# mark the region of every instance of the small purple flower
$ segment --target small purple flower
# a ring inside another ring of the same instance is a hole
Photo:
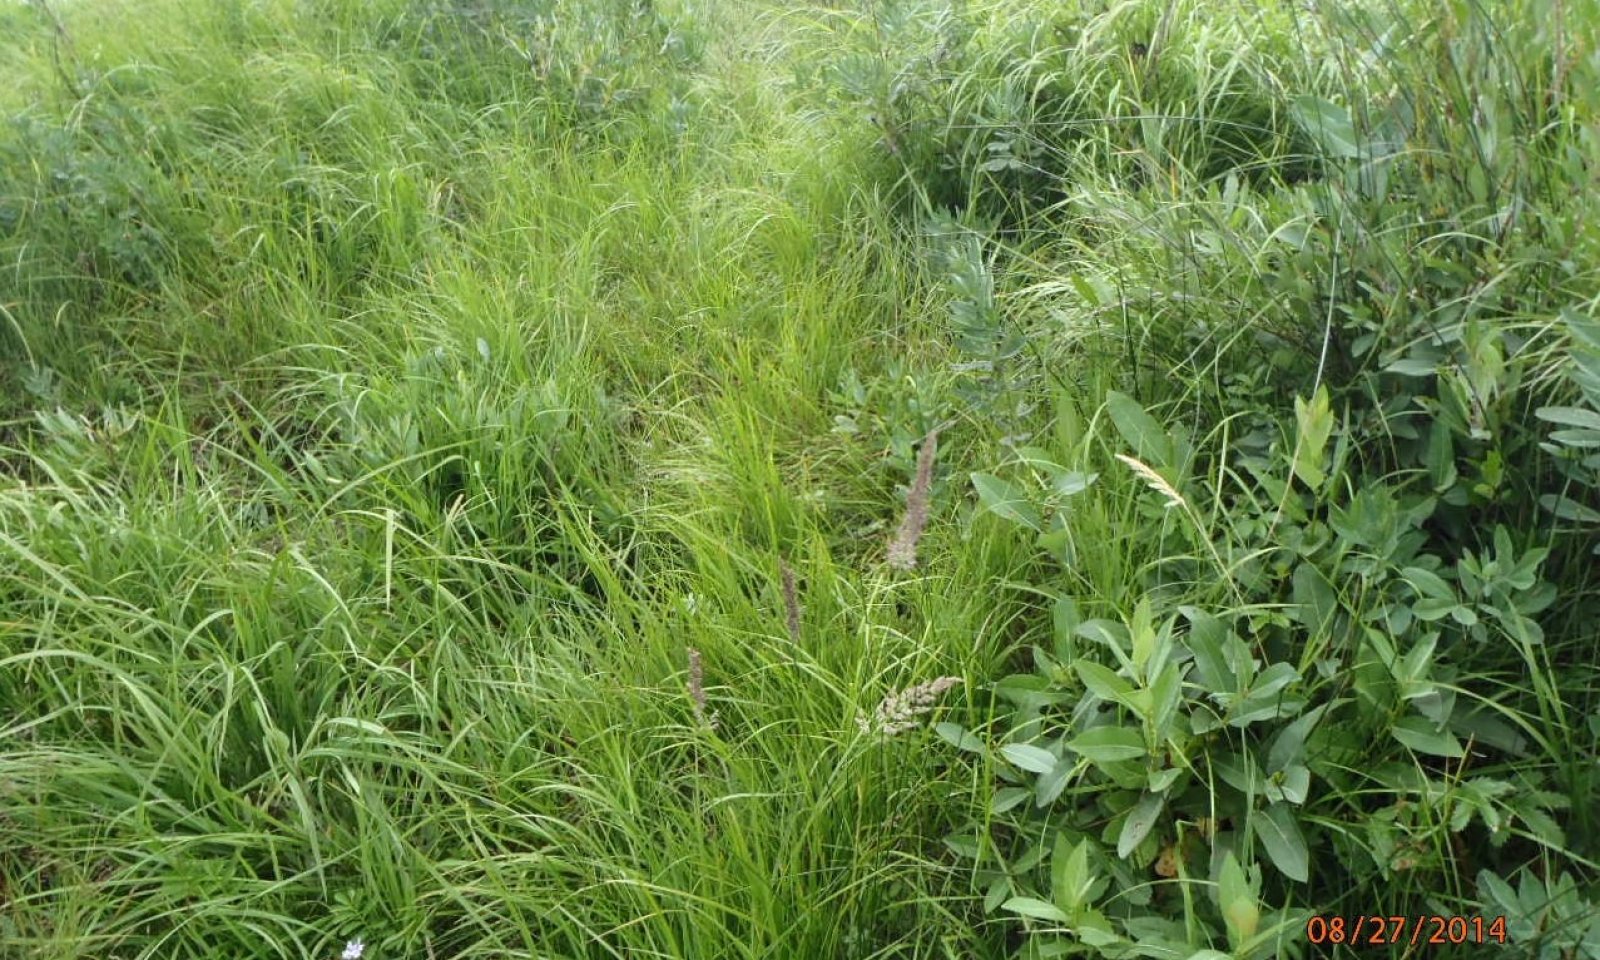
[[[348,941],[340,957],[340,960],[361,960],[365,950],[365,945],[362,939],[358,937],[352,940]]]

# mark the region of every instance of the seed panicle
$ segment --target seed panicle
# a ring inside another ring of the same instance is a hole
[[[863,733],[892,737],[917,727],[917,718],[933,709],[939,696],[952,687],[961,683],[961,678],[945,676],[887,695],[871,716],[861,715],[857,717],[857,724]]]
[[[1135,458],[1124,454],[1115,454],[1116,458],[1126,465],[1145,481],[1150,488],[1163,495],[1167,501],[1165,506],[1169,508],[1185,505],[1185,501],[1181,494],[1163,477],[1155,469]]]
[[[687,648],[689,670],[688,683],[690,696],[697,723],[708,730],[716,730],[718,723],[716,711],[707,711],[707,698],[704,687],[702,656],[696,648]]]
[[[783,599],[785,608],[787,632],[791,641],[798,644],[801,638],[801,625],[802,613],[798,598],[795,573],[786,561],[779,559]]]

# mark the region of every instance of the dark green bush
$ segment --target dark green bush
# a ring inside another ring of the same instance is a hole
[[[1144,77],[1131,67],[1164,47],[1106,26],[1138,23],[1174,54],[1184,39],[1158,22],[1183,5],[1135,4],[1086,20],[1094,45],[1074,33],[1031,49],[980,32],[960,49],[1009,52],[976,72],[921,87],[924,124],[947,123],[950,90],[981,114],[985,136],[1021,130],[985,169],[966,153],[967,236],[946,253],[953,344],[969,356],[967,379],[978,397],[1056,398],[1054,422],[1003,423],[1013,443],[1005,464],[972,478],[980,506],[1036,540],[1042,565],[1030,586],[1048,601],[1013,673],[997,681],[988,737],[948,724],[945,737],[993,766],[999,778],[988,810],[948,843],[971,860],[989,911],[1009,910],[1031,931],[1024,955],[1187,956],[1204,945],[1241,957],[1304,955],[1311,915],[1501,913],[1542,956],[1594,956],[1594,820],[1581,801],[1592,787],[1600,649],[1595,640],[1596,376],[1594,180],[1595,78],[1575,36],[1552,36],[1507,12],[1459,2],[1438,10],[1397,6],[1362,15],[1332,7],[1300,35],[1328,37],[1334,72],[1292,67],[1293,51],[1231,51],[1240,63],[1280,59],[1275,69],[1198,82],[1200,58],[1172,56]],[[1074,164],[1013,163],[1019,142],[1038,148],[1046,104],[1062,126],[1094,115],[1092,91],[1110,90],[1100,128],[1080,143],[1052,142]],[[1516,898],[1505,881],[1535,860],[1563,880],[1565,927]],[[1136,570],[1137,594],[1098,592],[1111,578],[1094,536],[1122,537],[1143,528],[1141,542],[1116,541]],[[1216,126],[1172,122],[1204,102]],[[1082,425],[1069,398],[1086,395],[1095,419]],[[974,240],[996,216],[1017,230]],[[991,420],[1016,403],[969,407]],[[1122,376],[1105,375],[1104,358],[1121,356]],[[947,139],[928,156],[960,156]]]

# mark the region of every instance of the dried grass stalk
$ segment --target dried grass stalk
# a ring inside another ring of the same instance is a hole
[[[938,429],[928,433],[920,448],[915,475],[908,493],[906,512],[902,523],[888,548],[888,562],[892,568],[909,571],[915,567],[917,546],[928,519],[928,499],[937,447]]]
[[[780,559],[780,569],[783,599],[785,608],[787,629],[790,640],[798,645],[801,638],[801,620],[802,612],[798,600],[795,574],[787,562]]]

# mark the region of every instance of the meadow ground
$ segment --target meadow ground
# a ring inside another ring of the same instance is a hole
[[[722,0],[79,0],[0,6],[0,851],[0,958],[773,958],[1140,957],[1209,960],[1394,953],[1600,959],[1596,786],[1600,717],[1600,183],[1600,10],[1586,0],[1312,3],[865,0],[784,4]]]

